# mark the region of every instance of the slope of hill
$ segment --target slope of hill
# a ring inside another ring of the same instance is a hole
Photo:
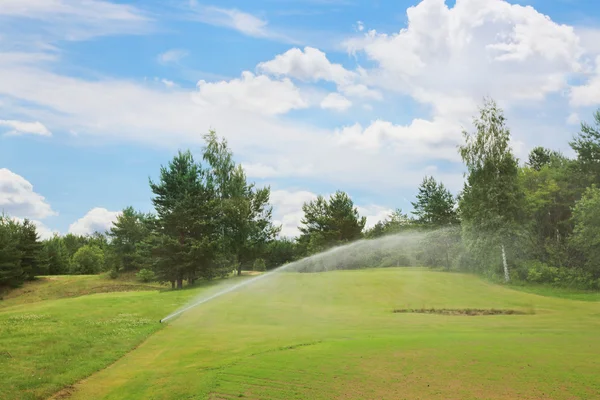
[[[600,353],[600,304],[534,295],[486,283],[476,277],[414,269],[380,269],[312,274],[282,273],[211,301],[184,314],[116,363],[63,392],[74,399],[179,399],[183,398],[214,399],[248,398],[255,399],[420,399],[555,399],[600,398],[600,362],[591,355]],[[422,308],[466,309],[464,308],[523,310],[527,315],[485,315],[479,316],[394,313],[393,309],[418,309]]]

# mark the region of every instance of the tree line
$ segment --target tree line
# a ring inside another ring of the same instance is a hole
[[[299,237],[291,239],[279,236],[280,228],[273,224],[269,187],[259,188],[248,181],[242,167],[236,164],[226,141],[212,131],[206,135],[201,161],[196,161],[190,151],[180,152],[165,166],[161,167],[158,181],[150,181],[154,213],[142,213],[130,207],[124,209],[109,231],[86,236],[66,235],[40,241],[31,221],[19,222],[5,215],[0,218],[0,285],[15,285],[39,275],[56,274],[91,274],[107,271],[114,277],[124,271],[139,271],[143,279],[170,283],[175,288],[181,288],[184,282],[222,277],[248,269],[262,270],[274,268],[358,239],[371,240],[392,235],[410,236],[419,240],[404,240],[383,249],[374,244],[371,250],[345,258],[340,268],[354,268],[421,265],[482,274],[495,279],[527,281],[594,289],[600,289],[600,182],[600,110],[594,114],[594,125],[582,123],[580,131],[569,144],[577,156],[571,158],[551,149],[535,147],[524,162],[519,162],[510,145],[510,133],[502,110],[491,100],[486,100],[474,120],[474,131],[463,132],[464,140],[458,151],[466,167],[465,182],[461,191],[454,196],[443,183],[427,175],[420,185],[410,214],[398,210],[368,229],[349,195],[339,190],[328,198],[321,196],[304,204]]]

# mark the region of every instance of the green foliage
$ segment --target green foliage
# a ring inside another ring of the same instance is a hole
[[[108,275],[110,279],[117,279],[119,275],[118,271],[115,269],[111,269]]]
[[[318,196],[316,200],[305,203],[302,208],[304,212],[304,216],[301,222],[304,225],[299,228],[302,234],[299,239],[299,242],[306,254],[313,254],[328,248],[353,241],[362,237],[362,232],[366,222],[366,217],[360,217],[357,209],[348,195],[344,192],[340,191],[339,190],[327,200],[322,196]]]
[[[87,275],[100,273],[104,266],[104,254],[101,248],[95,245],[90,244],[80,247],[74,255],[71,263],[70,270],[71,274],[83,274]]]
[[[156,276],[154,272],[152,270],[146,269],[141,269],[140,271],[136,273],[136,277],[139,281],[144,282],[151,282],[156,280]]]
[[[126,207],[117,218],[110,230],[108,234],[111,239],[111,247],[115,257],[114,262],[117,268],[122,268],[126,271],[134,270],[142,268],[147,265],[147,255],[143,253],[143,243],[148,237],[150,228],[148,221],[152,217],[136,211],[131,207]]]
[[[474,123],[476,129],[475,133],[464,132],[465,144],[460,147],[460,154],[467,167],[468,175],[459,203],[463,229],[463,237],[467,249],[472,253],[480,271],[490,274],[498,273],[501,268],[501,259],[499,255],[505,242],[518,243],[517,237],[523,234],[520,225],[523,206],[523,194],[518,181],[518,164],[509,146],[510,133],[505,124],[505,118],[501,109],[492,101],[486,101]],[[509,254],[515,254],[517,249],[508,249]]]
[[[293,261],[297,259],[298,255],[297,245],[293,240],[284,237],[270,241],[267,245],[262,257],[265,259],[267,269],[272,269]]]
[[[253,264],[253,270],[261,272],[266,271],[266,264],[264,259],[258,258],[260,259],[256,259]]]
[[[594,125],[583,122],[581,124],[581,129],[579,134],[569,143],[571,147],[577,155],[577,160],[582,176],[586,178],[587,184],[595,183],[600,185],[600,109],[594,113]]]
[[[432,177],[425,177],[418,190],[417,201],[412,203],[414,209],[413,214],[417,216],[417,222],[422,225],[432,227],[448,226],[458,223],[458,218],[455,206],[455,201],[453,196],[440,181],[439,183]]]
[[[583,267],[596,278],[600,278],[600,189],[594,185],[586,190],[581,200],[577,202],[573,210],[573,220],[575,225],[571,241],[572,246],[582,254],[584,259]]]
[[[19,286],[23,281],[23,271],[21,267],[22,255],[20,248],[19,225],[12,219],[5,215],[0,215],[0,286]]]

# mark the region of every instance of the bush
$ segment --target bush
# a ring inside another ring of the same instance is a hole
[[[94,245],[84,245],[78,249],[76,253],[74,254],[70,268],[71,274],[98,274],[102,269],[104,265],[104,254],[101,248]]]
[[[139,281],[144,282],[150,282],[155,281],[156,277],[154,272],[150,270],[146,269],[141,269],[136,275],[136,277]]]
[[[264,260],[264,259],[259,258],[254,261],[253,268],[254,271],[258,271],[262,272],[266,271],[266,264]]]
[[[109,273],[109,278],[112,279],[116,279],[118,276],[119,275],[116,269],[111,269]]]
[[[600,282],[596,279],[594,279],[593,275],[588,272],[581,269],[560,267],[554,267],[539,261],[528,261],[526,265],[527,274],[525,278],[527,282],[538,283],[546,283],[551,285],[581,289],[598,289]],[[520,268],[524,269],[524,265]]]

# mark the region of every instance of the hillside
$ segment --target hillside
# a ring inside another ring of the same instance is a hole
[[[390,399],[557,399],[596,398],[600,396],[600,363],[591,354],[599,353],[600,303],[544,297],[486,283],[469,275],[396,268],[309,274],[284,273],[248,286],[193,309],[173,321],[115,364],[61,393],[74,399],[208,398],[213,399],[247,398],[256,399],[352,399],[367,398]],[[477,316],[393,313],[400,308],[449,308],[457,310],[468,308],[520,310],[529,314]],[[146,309],[140,313],[158,314]]]

